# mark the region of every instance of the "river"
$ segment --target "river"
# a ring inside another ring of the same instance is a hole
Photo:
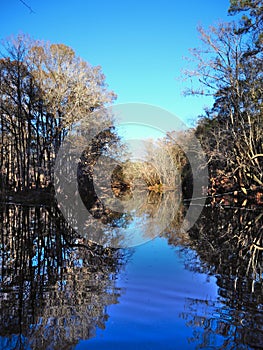
[[[207,207],[194,227],[187,236],[178,233],[175,223],[156,237],[134,247],[114,249],[100,247],[81,238],[71,241],[72,232],[62,218],[58,219],[52,207],[11,204],[0,206],[1,247],[0,260],[0,349],[106,349],[253,349],[263,349],[263,312],[262,251],[259,244],[262,239],[262,208],[237,208]]]

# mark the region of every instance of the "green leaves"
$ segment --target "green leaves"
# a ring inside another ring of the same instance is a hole
[[[263,33],[263,0],[231,0],[230,3],[229,14],[234,15],[241,13],[244,13],[240,21],[239,26],[239,33],[250,33],[252,37],[253,45],[258,51],[262,51],[263,39],[262,37]]]

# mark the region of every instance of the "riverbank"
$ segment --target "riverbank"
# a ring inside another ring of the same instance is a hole
[[[35,205],[39,204],[44,205],[52,205],[55,201],[55,195],[53,190],[51,189],[43,188],[45,189],[29,189],[21,191],[4,191],[0,192],[1,203],[11,203],[27,205]]]
[[[212,203],[218,203],[226,205],[230,203],[238,203],[244,206],[248,203],[252,203],[258,205],[263,205],[263,188],[259,187],[251,189],[248,189],[246,193],[241,190],[233,190],[221,188],[218,187],[215,191],[215,187],[213,190],[209,189],[207,197],[211,200]],[[53,188],[44,188],[40,189],[29,189],[21,191],[4,191],[0,192],[0,203],[12,203],[30,205],[51,205],[55,203],[55,193]],[[112,189],[117,198],[121,194],[119,193],[114,186]],[[147,188],[149,192],[156,192],[156,188],[153,186]],[[130,190],[130,188],[122,188],[122,195],[126,191]],[[164,190],[174,190],[171,188],[164,188]],[[119,192],[121,190],[118,188]]]

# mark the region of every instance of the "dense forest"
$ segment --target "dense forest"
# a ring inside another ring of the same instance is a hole
[[[208,163],[212,181],[223,183],[230,180],[230,185],[235,186],[246,194],[247,189],[263,188],[263,174],[262,170],[263,160],[263,139],[262,126],[263,122],[262,111],[262,51],[263,35],[262,31],[263,19],[263,6],[262,1],[232,1],[229,10],[230,15],[243,14],[239,21],[226,24],[220,24],[216,27],[211,27],[207,32],[203,28],[199,29],[204,46],[202,50],[193,50],[193,54],[198,63],[197,70],[189,74],[196,76],[203,86],[197,91],[193,90],[189,93],[204,94],[212,94],[214,101],[213,107],[207,111],[205,116],[200,117],[195,133],[200,140],[208,158]]]
[[[103,124],[104,114],[99,121],[88,119],[92,112],[108,103],[112,102],[115,96],[105,85],[105,79],[100,67],[91,67],[88,63],[77,57],[72,49],[62,44],[53,44],[34,41],[25,36],[20,36],[6,42],[5,47],[8,56],[1,59],[0,64],[0,107],[1,129],[0,133],[1,139],[1,190],[10,191],[10,190],[19,191],[36,188],[46,188],[52,184],[55,160],[59,149],[65,136],[73,124],[85,117],[92,124],[99,123]]]
[[[195,68],[184,72],[191,82],[197,78],[198,85],[189,86],[186,94],[213,95],[215,104],[198,118],[196,126],[183,134],[172,131],[156,145],[148,143],[146,162],[140,164],[127,161],[113,173],[113,187],[117,195],[124,189],[131,188],[135,181],[142,181],[149,190],[160,191],[174,188],[174,178],[180,172],[186,197],[191,196],[191,170],[185,149],[190,149],[193,138],[198,138],[206,155],[209,172],[209,191],[211,195],[221,192],[237,191],[245,195],[252,192],[258,202],[262,204],[263,172],[262,93],[263,5],[261,0],[240,1],[230,0],[229,14],[237,20],[227,23],[221,23],[208,29],[199,28],[202,44],[200,49],[196,48],[191,50],[192,62]],[[108,142],[116,143],[123,153],[121,142],[114,130],[114,117],[108,113],[94,113],[94,111],[104,111],[117,97],[108,87],[100,67],[93,67],[78,57],[71,48],[63,44],[53,44],[33,40],[25,35],[21,35],[16,38],[5,40],[4,45],[3,56],[0,61],[0,190],[2,194],[24,192],[30,190],[51,190],[53,186],[55,161],[59,150],[65,137],[72,127],[85,118],[85,124],[80,126],[86,130],[97,125],[107,125],[109,132],[101,133],[92,146],[88,148],[84,145],[83,156],[80,162],[85,165],[91,176],[94,163]],[[175,139],[180,139],[185,145],[184,152]],[[171,164],[178,170],[176,175]]]

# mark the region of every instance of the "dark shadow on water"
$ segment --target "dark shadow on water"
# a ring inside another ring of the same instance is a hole
[[[218,301],[190,300],[186,302],[186,311],[181,315],[189,327],[194,328],[193,338],[188,341],[197,341],[200,349],[214,348],[219,349],[263,349],[263,250],[263,219],[262,208],[257,206],[234,208],[221,206],[214,208],[206,208],[196,224],[189,232],[189,246],[195,252],[199,259],[186,261],[187,268],[195,272],[203,272],[216,278],[218,289]]]
[[[0,230],[1,234],[0,269],[0,303],[1,307],[0,316],[0,349],[72,349],[80,339],[88,339],[95,336],[97,327],[104,328],[108,318],[107,309],[108,305],[117,303],[121,292],[115,285],[115,281],[118,271],[122,268],[124,257],[121,251],[114,251],[91,244],[80,239],[74,240],[74,244],[68,244],[73,233],[61,218],[60,220],[52,208],[15,205],[0,206]]]
[[[97,328],[104,329],[110,316],[107,312],[107,306],[118,303],[123,291],[117,285],[117,279],[121,271],[130,259],[131,250],[104,248],[77,236],[75,232],[69,228],[56,209],[45,206],[28,206],[11,204],[0,206],[0,349],[73,349],[79,341],[95,337]],[[168,243],[190,253],[185,255],[184,264],[189,271],[204,273],[208,276],[215,276],[218,289],[218,300],[199,300],[194,297],[184,299],[184,311],[180,315],[183,324],[192,329],[192,337],[188,339],[189,344],[199,344],[194,348],[211,349],[263,349],[263,307],[262,258],[263,215],[259,207],[241,208],[206,207],[193,228],[186,234],[181,234],[179,228],[186,212],[182,205],[171,220],[169,228],[163,231],[162,236],[166,238]],[[149,212],[154,216],[153,203],[160,204],[155,195],[146,207],[140,206],[142,212]],[[145,234],[151,237],[152,226],[145,225]],[[162,211],[167,201],[162,198]],[[158,210],[164,219],[166,213]]]

